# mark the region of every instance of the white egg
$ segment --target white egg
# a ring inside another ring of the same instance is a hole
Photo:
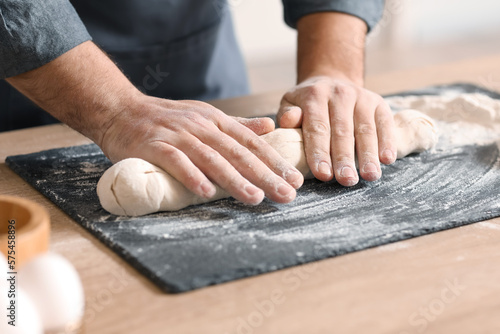
[[[19,274],[19,281],[20,285],[29,295],[35,304],[40,314],[45,331],[59,330],[80,321],[84,312],[84,297],[83,288],[78,274],[69,261],[59,255],[51,253],[46,253],[35,258],[23,266]]]
[[[35,305],[26,292],[22,288],[18,287],[16,288],[15,309],[15,326],[10,325],[8,322],[13,320],[9,316],[10,312],[7,307],[12,307],[10,301],[15,299],[9,299],[7,295],[8,290],[4,290],[4,287],[10,288],[4,284],[0,289],[1,293],[0,300],[0,308],[4,314],[5,311],[9,312],[2,315],[0,325],[0,333],[5,334],[43,334],[43,328],[40,316]]]

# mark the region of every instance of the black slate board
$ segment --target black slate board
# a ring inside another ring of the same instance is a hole
[[[377,246],[500,216],[500,154],[496,144],[484,146],[467,146],[410,156],[383,168],[383,178],[377,182],[361,182],[353,188],[344,188],[334,182],[324,183],[314,180],[307,181],[292,204],[277,204],[266,200],[257,207],[247,206],[230,199],[187,208],[178,212],[154,214],[142,217],[132,218],[110,215],[101,208],[95,190],[98,179],[111,164],[96,145],[89,145],[51,150],[32,154],[8,157],[6,161],[7,165],[138,270],[167,292],[181,292]],[[470,85],[458,84],[451,86],[440,86],[397,95],[424,94],[438,94],[451,90],[462,92],[483,92],[498,99],[500,95]]]

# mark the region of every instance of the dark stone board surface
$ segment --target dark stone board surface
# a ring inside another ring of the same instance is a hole
[[[189,207],[177,212],[155,214],[134,218],[111,215],[101,208],[95,190],[98,179],[111,164],[96,145],[89,145],[57,149],[31,154],[8,157],[6,161],[9,167],[158,286],[166,292],[181,292],[377,246],[500,216],[500,154],[496,144],[482,146],[468,146],[437,150],[407,157],[390,166],[383,166],[383,178],[376,182],[360,182],[356,187],[344,188],[335,182],[323,183],[316,180],[306,181],[292,204],[277,204],[266,200],[258,206],[247,206],[230,199]],[[464,84],[426,88],[426,94],[438,94],[449,90],[485,92],[477,87]],[[487,92],[491,97],[499,98],[497,93]]]

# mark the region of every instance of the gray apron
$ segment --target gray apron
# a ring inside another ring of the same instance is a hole
[[[249,90],[244,63],[234,35],[230,12],[225,0],[70,0],[74,6],[96,44],[109,54],[112,59],[138,88],[148,95],[171,99],[187,99],[206,100],[231,97],[247,94]],[[0,131],[32,126],[54,123],[55,119],[37,107],[2,80],[0,86]]]

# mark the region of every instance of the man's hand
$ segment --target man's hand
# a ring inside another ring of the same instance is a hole
[[[91,42],[85,42],[42,67],[6,80],[43,108],[59,119],[96,142],[113,162],[130,157],[142,158],[164,169],[197,195],[210,197],[215,193],[214,182],[238,200],[251,204],[257,204],[263,200],[264,194],[273,201],[284,203],[292,201],[295,197],[295,189],[303,184],[303,176],[257,135],[271,131],[275,126],[270,119],[245,120],[233,118],[205,103],[193,101],[173,101],[146,96],[136,89],[110,60]]]
[[[278,115],[280,126],[286,128],[303,127],[304,143],[308,164],[316,178],[325,181],[331,180],[334,173],[336,181],[345,186],[353,186],[359,181],[355,165],[355,154],[356,152],[361,176],[365,180],[374,181],[380,178],[381,174],[379,161],[385,164],[392,164],[396,158],[396,149],[394,143],[393,119],[390,108],[380,96],[346,80],[339,80],[328,77],[313,77],[303,82],[284,95]]]
[[[303,176],[263,140],[258,135],[273,131],[274,125],[271,119],[265,118],[250,120],[240,120],[227,116],[221,111],[206,103],[195,101],[174,101],[150,97],[146,97],[116,115],[103,137],[101,147],[107,156],[114,162],[130,157],[138,157],[157,165],[181,182],[195,194],[208,198],[215,194],[214,182],[240,201],[251,204],[258,204],[263,200],[264,194],[273,201],[283,203],[289,202],[295,198],[295,189],[303,184]]]
[[[277,118],[281,127],[302,127],[307,161],[315,177],[326,182],[334,177],[341,184],[347,186],[355,185],[359,180],[355,165],[355,156],[358,160],[361,178],[371,181],[379,179],[381,175],[380,162],[391,165],[396,159],[396,150],[393,119],[390,108],[380,96],[363,88],[363,62],[364,44],[359,45],[366,34],[366,26],[364,22],[353,16],[337,13],[319,13],[305,16],[298,21],[299,40],[298,47],[298,85],[284,95]]]

